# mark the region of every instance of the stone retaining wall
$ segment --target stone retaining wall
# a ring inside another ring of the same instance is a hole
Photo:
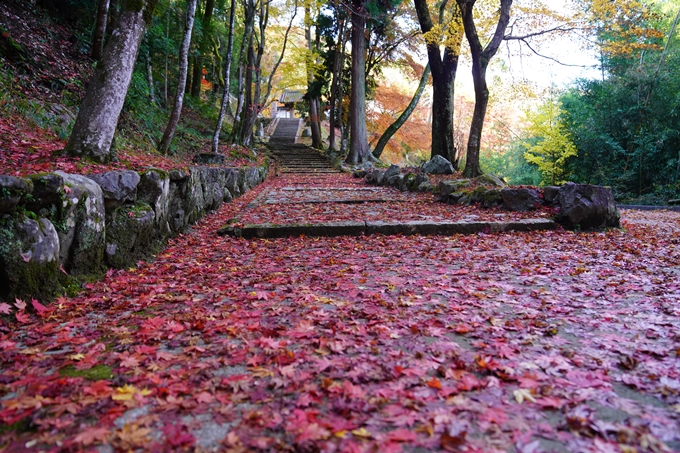
[[[116,171],[84,176],[59,171],[22,178],[0,175],[0,300],[12,301],[16,298],[48,299],[59,291],[61,275],[85,275],[98,273],[107,267],[124,268],[147,256],[168,237],[186,230],[209,211],[216,209],[264,181],[268,170],[267,166],[244,168],[196,166],[186,169],[167,171],[151,168],[142,172]]]
[[[439,201],[449,204],[471,205],[476,204],[483,208],[502,207],[511,211],[529,211],[544,207],[552,208],[555,212],[554,220],[566,228],[575,229],[596,229],[619,227],[619,214],[611,188],[593,185],[568,183],[561,186],[548,186],[540,188],[526,187],[507,187],[501,179],[492,175],[483,175],[473,179],[461,179],[443,180],[436,187],[431,184],[427,175],[422,172],[403,172],[400,167],[393,165],[386,170],[368,168],[358,169],[353,172],[355,177],[363,177],[368,184],[388,186],[404,191],[434,192],[438,194]]]

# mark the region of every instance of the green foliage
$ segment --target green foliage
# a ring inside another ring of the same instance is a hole
[[[493,153],[489,155],[482,154],[480,157],[480,164],[483,172],[501,176],[511,185],[539,185],[543,176],[536,166],[527,162],[524,156],[527,150],[527,143],[519,140],[510,143],[508,150],[503,153]],[[531,144],[531,139],[527,142]]]
[[[524,157],[526,161],[537,166],[542,175],[542,183],[553,185],[565,183],[568,176],[568,171],[566,166],[568,159],[577,156],[577,150],[560,116],[561,112],[561,105],[557,102],[550,100],[543,104],[534,112],[527,112],[526,116],[530,126],[525,130],[535,139],[533,143],[528,145]]]

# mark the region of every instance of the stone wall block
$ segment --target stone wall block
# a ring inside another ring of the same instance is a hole
[[[125,268],[134,265],[138,259],[143,258],[148,251],[148,246],[154,236],[154,222],[155,216],[153,208],[146,203],[140,201],[133,205],[124,205],[114,210],[106,227],[106,261],[109,266],[115,268]]]
[[[60,243],[60,256],[59,261],[70,274],[87,274],[99,269],[102,263],[105,246],[105,208],[103,194],[100,186],[92,180],[84,176],[69,174],[57,170],[57,173],[64,179],[65,189],[62,220],[57,227]]]
[[[33,182],[29,179],[19,178],[7,175],[0,175],[0,213],[4,213],[12,211],[17,205],[21,199],[32,193],[33,189]]]
[[[134,202],[137,194],[137,187],[141,178],[137,172],[133,171],[112,171],[104,173],[87,176],[96,182],[102,189],[107,210],[113,210],[126,203]]]
[[[0,218],[0,298],[8,301],[17,298],[31,297],[44,299],[52,297],[60,288],[59,279],[59,237],[53,225],[48,219],[42,218],[34,219],[20,215],[2,214]]]
[[[170,178],[168,173],[159,169],[150,169],[140,175],[141,177],[138,187],[137,201],[142,201],[148,204],[153,208],[155,216],[155,224],[157,231],[157,236],[166,236],[172,231],[169,224],[170,202]]]

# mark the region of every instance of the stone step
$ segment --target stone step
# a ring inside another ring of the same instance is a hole
[[[333,222],[313,224],[247,224],[241,227],[226,226],[218,230],[217,234],[223,236],[232,236],[246,238],[282,238],[302,235],[316,237],[355,236],[375,234],[392,235],[438,235],[447,236],[459,234],[467,234],[520,231],[552,230],[556,228],[555,222],[548,219],[525,219],[516,221],[502,222],[459,222],[445,221],[439,222],[417,221],[402,222],[362,221]]]

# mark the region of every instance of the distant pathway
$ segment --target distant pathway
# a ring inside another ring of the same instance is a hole
[[[155,260],[131,269],[111,271],[74,298],[62,298],[22,323],[0,324],[0,450],[10,452],[54,451],[395,452],[680,452],[680,213],[650,213],[654,227],[624,212],[624,229],[587,234],[567,231],[493,232],[451,236],[385,235],[251,239],[217,236],[214,232],[233,218],[306,218],[310,222],[362,215],[378,219],[389,213],[396,219],[492,218],[503,213],[435,204],[418,195],[368,187],[347,175],[287,175],[272,179],[197,223],[191,232],[172,239]],[[347,202],[321,203],[320,198]]]
[[[293,145],[276,141],[268,145],[274,156],[274,171],[279,178],[264,189],[256,199],[218,232],[223,235],[268,238],[304,235],[309,236],[354,236],[368,234],[427,234],[446,235],[504,231],[526,231],[553,229],[557,226],[546,217],[547,213],[511,213],[497,209],[483,212],[470,207],[445,205],[437,202],[436,195],[397,191],[389,187],[367,186],[362,179],[353,178],[334,169],[319,151],[300,144]]]

